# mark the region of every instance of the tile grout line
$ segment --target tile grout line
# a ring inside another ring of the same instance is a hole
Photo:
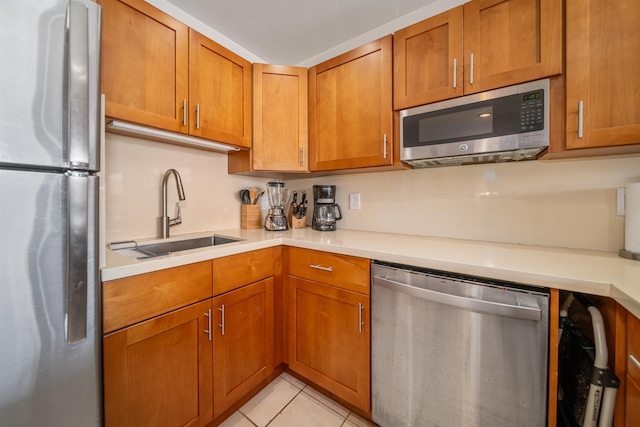
[[[287,408],[300,393],[302,393],[303,389],[299,389],[298,394],[297,392],[290,401],[285,404],[271,420],[267,423],[265,427],[267,427]],[[291,382],[287,381],[288,383],[293,385]],[[282,379],[286,381],[286,379],[282,378]]]

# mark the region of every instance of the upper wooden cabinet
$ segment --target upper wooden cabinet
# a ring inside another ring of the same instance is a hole
[[[307,68],[264,64],[253,64],[253,139],[251,152],[238,152],[229,156],[229,173],[240,173],[254,171],[275,171],[304,172],[308,171],[308,72]]]
[[[585,148],[628,145],[640,143],[640,79],[637,72],[640,67],[640,33],[637,28],[640,17],[640,2],[633,0],[606,1],[602,0],[566,0],[566,150]]]
[[[555,0],[475,0],[396,32],[394,44],[394,109],[401,109],[451,98],[465,94],[470,94],[551,76],[562,73],[562,2]]]
[[[394,35],[394,109],[398,110],[463,95],[463,46],[462,42],[463,32],[463,7],[460,6],[398,31]]]
[[[113,118],[175,132],[179,132],[241,147],[251,147],[251,63],[193,30],[142,0],[100,0],[103,8],[102,61],[102,90],[106,98],[106,117]]]
[[[465,94],[469,94],[555,75],[562,73],[562,34],[563,2],[558,0],[474,0],[464,5],[464,72]]]
[[[253,166],[254,170],[304,171],[308,170],[307,156],[308,152],[308,72],[307,68],[261,64],[254,64],[253,81],[253,103],[254,123]]]
[[[171,131],[187,133],[186,112],[188,96],[188,62],[189,42],[188,27],[142,0],[100,0],[103,9],[102,38],[102,90],[106,98],[106,116]]]
[[[190,28],[189,33],[189,100],[191,115],[189,125],[189,134],[242,147],[251,147],[251,104],[252,100],[251,83],[252,64],[234,53],[195,31]]]
[[[310,106],[309,123],[309,162],[311,171],[318,171],[389,165],[393,163],[392,63],[392,36],[387,36],[315,66],[309,70],[309,102]]]

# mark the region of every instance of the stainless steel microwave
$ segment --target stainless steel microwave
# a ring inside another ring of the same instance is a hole
[[[527,83],[475,94],[404,110],[400,112],[401,161],[417,167],[427,167],[536,159],[549,146],[549,78]]]

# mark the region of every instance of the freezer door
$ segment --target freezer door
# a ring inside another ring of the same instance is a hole
[[[0,0],[0,100],[0,164],[40,168],[74,169],[95,171],[98,167],[100,110],[99,91],[101,6],[89,0]]]
[[[101,422],[101,360],[99,318],[98,282],[95,235],[97,178],[74,174],[60,174],[0,169],[0,199],[3,205],[0,215],[1,230],[0,248],[0,426],[98,426]]]

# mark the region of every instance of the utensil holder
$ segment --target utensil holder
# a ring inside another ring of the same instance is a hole
[[[257,229],[261,228],[261,206],[252,204],[242,204],[241,207],[241,229]]]

